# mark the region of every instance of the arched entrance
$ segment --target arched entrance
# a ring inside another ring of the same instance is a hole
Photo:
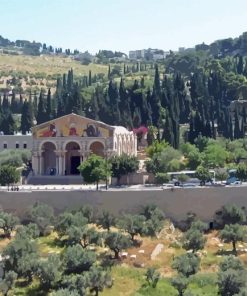
[[[97,141],[95,142],[93,142],[90,146],[90,150],[92,154],[95,154],[99,156],[104,157],[105,155],[104,150],[104,146],[101,142]]]
[[[57,174],[56,163],[56,152],[55,154],[56,147],[54,143],[50,142],[46,142],[42,145],[41,149],[43,150],[43,171],[41,171],[42,174],[49,175],[55,175]]]
[[[80,148],[79,144],[75,142],[68,142],[65,148],[66,152],[65,165],[66,170],[65,171],[65,175],[79,175],[80,173],[78,169],[78,167],[80,164],[81,163]]]

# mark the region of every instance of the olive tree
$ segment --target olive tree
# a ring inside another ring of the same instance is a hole
[[[237,253],[236,248],[236,243],[239,241],[244,241],[246,237],[246,232],[242,225],[236,224],[231,224],[229,225],[225,225],[224,229],[220,231],[220,237],[223,241],[228,243],[231,242],[233,247],[233,251],[235,254]]]
[[[105,240],[105,244],[114,252],[115,258],[116,259],[120,258],[119,257],[119,253],[123,250],[131,246],[131,242],[128,236],[118,232],[110,232],[106,234]]]
[[[233,296],[241,294],[241,290],[246,289],[247,276],[245,268],[242,262],[237,258],[233,256],[227,256],[224,261],[220,263],[217,282],[219,290],[219,295],[224,296],[226,295]]]

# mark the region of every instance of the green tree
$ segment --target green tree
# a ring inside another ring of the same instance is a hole
[[[26,223],[28,220],[28,222],[37,224],[38,227],[41,235],[45,235],[47,228],[47,227],[52,225],[54,221],[54,214],[53,207],[52,209],[49,205],[40,203],[36,203],[27,211],[26,216]]]
[[[41,287],[44,291],[49,291],[50,289],[55,287],[56,285],[60,280],[62,275],[61,268],[61,263],[59,257],[56,255],[51,255],[45,260],[43,260],[38,263],[38,267],[36,273],[40,281]]]
[[[198,272],[200,264],[200,258],[194,254],[192,253],[187,253],[176,257],[175,258],[172,263],[172,268],[177,270],[178,273],[186,277],[187,278],[192,275],[193,275]]]
[[[162,141],[154,140],[156,141],[152,142],[152,145],[150,145],[146,148],[146,152],[149,157],[152,158],[155,154],[160,153],[168,147],[169,145],[166,141]]]
[[[96,254],[93,252],[84,249],[81,245],[78,244],[74,246],[70,246],[65,250],[63,261],[64,261],[65,269],[67,273],[77,273],[79,274],[85,271],[88,271],[93,264],[95,263],[96,259]]]
[[[227,205],[223,206],[220,212],[219,219],[220,217],[220,224],[224,226],[224,225],[229,224],[241,224],[245,222],[246,220],[246,215],[244,210],[236,205],[232,204]]]
[[[110,232],[106,234],[105,240],[105,244],[114,252],[115,258],[116,259],[120,258],[119,257],[119,254],[122,250],[127,248],[131,246],[131,242],[129,238],[129,237],[126,236],[119,232]]]
[[[22,225],[17,228],[15,237],[17,238],[24,239],[26,238],[31,240],[34,239],[38,238],[40,236],[40,232],[38,227],[37,224],[31,223],[27,224],[29,225]]]
[[[179,170],[181,165],[181,153],[173,148],[169,146],[168,147],[164,149],[159,153],[155,153],[151,159],[145,162],[146,167],[147,171],[156,174],[160,172],[163,173],[168,172],[172,170],[174,170],[174,162],[176,162],[176,170]]]
[[[81,274],[74,274],[64,275],[60,285],[61,286],[71,291],[72,295],[74,294],[72,293],[79,293],[75,295],[86,296],[86,290],[88,287],[87,273],[83,273]],[[69,294],[67,295],[69,296],[71,295]],[[66,295],[68,294],[64,294]]]
[[[87,278],[88,284],[90,291],[95,293],[95,296],[99,296],[99,292],[102,292],[105,287],[111,287],[112,285],[112,280],[110,275],[109,272],[105,271],[100,267],[92,266],[87,274]]]
[[[201,185],[204,185],[206,181],[211,180],[211,176],[209,171],[206,167],[200,166],[198,166],[196,170],[195,176],[201,181]]]
[[[225,169],[220,169],[216,170],[216,172],[215,176],[216,180],[222,181],[221,182],[226,180],[228,176],[228,175]]]
[[[37,260],[39,257],[37,251],[37,247],[35,243],[28,238],[16,238],[15,240],[11,241],[3,251],[3,256],[5,257],[4,266],[5,271],[13,271],[17,273],[18,277],[22,277],[28,280],[28,282],[31,282],[35,271],[37,268]]]
[[[136,241],[134,240],[135,236],[139,234],[140,235],[144,234],[145,232],[145,217],[141,215],[133,215],[127,214],[122,218],[120,219],[119,224],[120,228],[126,231],[131,237],[132,242]]]
[[[160,274],[155,268],[151,267],[149,268],[148,268],[145,275],[146,275],[146,279],[148,283],[152,288],[156,288],[157,285],[159,280],[160,280]]]
[[[179,276],[172,278],[171,283],[174,288],[177,289],[178,293],[179,296],[183,296],[186,289],[189,283],[189,282],[188,278],[184,277],[186,276],[180,275]]]
[[[157,127],[156,127],[152,125],[150,125],[149,127],[148,125],[147,141],[147,142],[149,146],[153,144],[155,140],[156,141],[157,139],[158,131]]]
[[[219,266],[218,278],[217,282],[219,289],[219,295],[223,296],[227,295],[230,296],[234,296],[241,292],[242,289],[246,288],[246,280],[247,280],[245,267],[244,266],[242,262],[237,258],[233,258],[232,256],[227,256],[225,259]]]
[[[144,215],[146,219],[145,228],[146,234],[152,236],[156,236],[162,229],[164,225],[165,214],[156,206],[151,204],[144,207],[144,209],[142,215]]]
[[[139,162],[136,156],[129,156],[126,154],[124,154],[120,156],[114,156],[110,161],[112,165],[112,175],[118,179],[118,183],[119,183],[121,176],[131,173],[135,172],[138,170],[139,166]]]
[[[203,235],[199,229],[198,229],[194,227],[196,226],[192,227],[184,234],[183,239],[183,247],[187,250],[193,250],[193,252],[195,252],[204,248],[206,240],[207,239],[203,237]]]
[[[4,275],[4,279],[0,282],[0,291],[4,294],[2,295],[7,296],[9,291],[14,285],[15,282],[17,278],[17,274],[14,271],[10,271],[8,272]]]
[[[37,120],[37,124],[40,124],[46,121],[47,119],[45,104],[45,101],[44,100],[42,90],[40,93],[38,105],[37,115],[36,120]]]
[[[211,168],[220,167],[224,167],[226,161],[229,156],[229,154],[226,150],[225,148],[224,148],[220,145],[216,143],[209,143],[205,150],[205,162],[208,167],[213,167]]]
[[[170,176],[166,173],[157,173],[155,176],[155,183],[158,184],[168,183],[170,179]]]
[[[247,168],[246,164],[239,164],[237,168],[236,175],[236,177],[242,181],[246,181],[247,177]]]
[[[83,226],[85,227],[80,228],[73,225],[71,227],[67,229],[66,233],[68,237],[68,243],[71,245],[79,244],[84,248],[92,244],[98,244],[100,237],[99,233],[93,228],[88,227],[88,225]]]
[[[52,119],[52,104],[51,95],[51,91],[49,87],[48,91],[46,103],[46,121],[48,121]]]
[[[246,232],[242,225],[236,224],[228,224],[230,225],[225,225],[224,229],[220,231],[220,237],[223,241],[228,243],[231,242],[233,247],[233,251],[235,254],[237,253],[236,248],[236,243],[239,241],[244,241],[246,237]]]
[[[23,106],[22,105],[21,116],[21,124],[20,128],[23,135],[27,134],[25,133],[31,131],[31,128],[33,124],[33,118],[31,106],[31,103],[26,101],[25,99]]]
[[[78,228],[82,228],[83,227],[88,223],[88,219],[85,217],[84,217],[83,213],[79,211],[73,214],[68,212],[65,212],[59,215],[56,222],[55,228],[60,238],[65,235],[66,235],[68,229],[69,229],[73,226]]]
[[[19,173],[16,169],[16,168],[11,166],[5,165],[4,165],[0,167],[0,184],[1,186],[5,186],[7,185],[9,190],[9,185],[12,184],[16,183],[18,182],[20,178],[20,174]]]
[[[10,238],[11,236],[11,234],[17,224],[18,224],[19,220],[16,216],[14,216],[10,213],[5,213],[7,212],[0,211],[0,229],[2,229],[4,234],[7,238]]]
[[[116,222],[116,220],[115,216],[110,213],[110,212],[103,210],[102,214],[99,217],[97,223],[98,226],[102,227],[102,228],[107,230],[108,232],[110,231],[110,227],[115,226]]]
[[[109,177],[110,173],[109,167],[106,167],[105,163],[106,161],[101,157],[93,154],[85,161],[79,166],[79,170],[84,180],[84,182],[89,183],[96,183],[97,189],[98,191],[98,185],[100,180],[105,180]]]
[[[0,131],[1,131],[6,135],[13,135],[16,130],[16,122],[13,117],[12,113],[5,111],[7,113],[3,113],[3,117],[0,123]]]
[[[189,177],[185,174],[179,174],[177,177],[178,181],[183,184],[184,182],[188,181]]]

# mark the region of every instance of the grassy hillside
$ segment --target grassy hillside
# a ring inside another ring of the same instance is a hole
[[[6,72],[6,74],[11,74],[11,72],[20,72],[32,74],[39,73],[45,73],[47,77],[49,75],[68,73],[66,72],[71,68],[73,68],[75,75],[88,75],[90,69],[94,74],[101,73],[107,74],[108,69],[107,65],[92,64],[88,65],[83,65],[78,61],[73,60],[71,57],[51,56],[48,55],[34,56],[16,55],[0,54],[0,72]]]

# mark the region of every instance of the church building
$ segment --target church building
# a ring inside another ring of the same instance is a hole
[[[121,126],[111,126],[104,123],[80,116],[73,113],[41,124],[32,128],[32,168],[34,176],[49,176],[53,175],[60,176],[79,175],[78,166],[89,157],[90,154],[95,154],[107,158],[125,153],[129,155],[137,155],[137,140],[134,133]]]

